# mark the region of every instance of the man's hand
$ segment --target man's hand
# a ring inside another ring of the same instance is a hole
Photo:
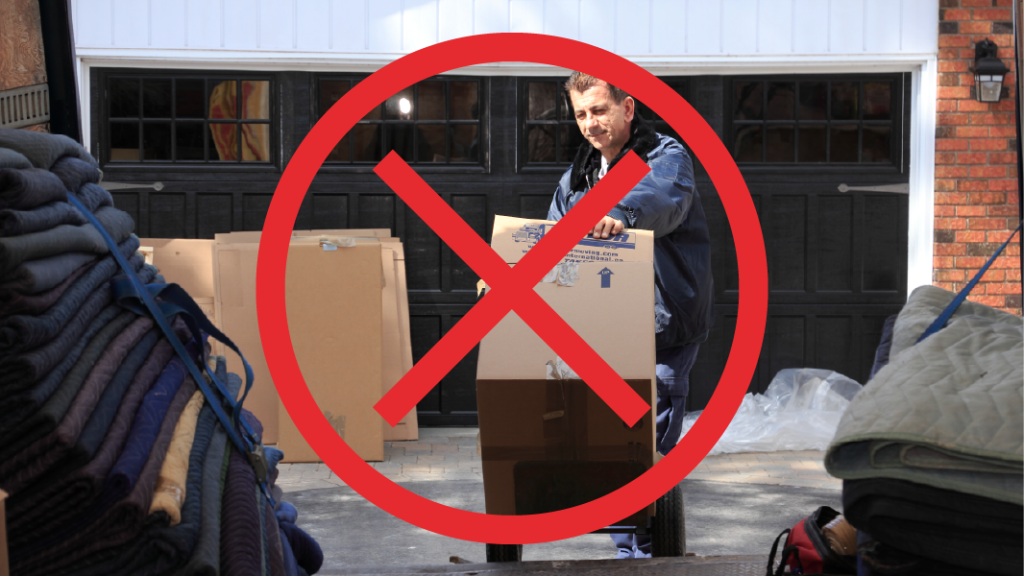
[[[590,234],[592,237],[605,239],[619,234],[625,229],[624,225],[622,221],[606,216],[593,228]]]

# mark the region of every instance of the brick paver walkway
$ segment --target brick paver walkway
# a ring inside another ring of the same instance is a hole
[[[386,477],[395,482],[406,482],[452,480],[482,480],[481,461],[476,448],[477,428],[426,428],[420,430],[420,441],[385,443],[384,461],[371,464]],[[828,475],[822,464],[823,453],[818,451],[752,453],[709,456],[689,475],[689,479],[721,482],[841,489],[841,481]],[[325,464],[280,464],[277,483],[284,492],[345,486],[344,481],[331,472]]]

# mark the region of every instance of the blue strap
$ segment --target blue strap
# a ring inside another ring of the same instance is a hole
[[[204,395],[232,442],[241,453],[247,455],[250,464],[254,467],[260,487],[269,501],[274,502],[266,483],[269,470],[263,448],[248,423],[240,420],[246,435],[239,434],[238,421],[242,403],[237,404],[207,364],[204,351],[202,365],[207,374],[206,378],[171,327],[169,321],[180,314],[195,337],[203,323],[214,329],[209,333],[237,352],[237,347],[210,323],[202,312],[180,287],[169,292],[174,302],[156,303],[153,292],[162,297],[167,288],[146,288],[117,248],[117,244],[94,215],[72,194],[68,194],[68,199],[99,232],[125,274],[118,283],[120,289],[119,302],[134,312],[153,318],[187,368],[190,375]],[[253,377],[251,369],[243,359],[246,369],[246,394],[251,386]],[[230,420],[222,408],[225,401],[232,409],[234,418]],[[210,389],[207,378],[217,384],[219,396]],[[200,344],[204,341],[201,336],[195,340]]]
[[[979,271],[961,291],[956,295],[952,301],[918,339],[916,343],[919,343],[931,335],[937,332],[943,328],[952,316],[996,259],[1014,237],[1021,229],[1024,222],[1023,220],[1008,238],[990,258]]]

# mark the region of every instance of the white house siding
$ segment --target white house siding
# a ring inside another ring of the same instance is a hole
[[[402,55],[437,42],[468,35],[503,32],[529,32],[555,35],[588,42],[630,59],[654,73],[663,75],[901,71],[913,73],[908,291],[932,281],[933,190],[938,0],[72,0],[83,109],[89,110],[88,69],[94,66],[332,71],[372,71]],[[562,74],[562,70],[522,64],[498,64],[474,67],[459,73]],[[90,142],[89,115],[85,115],[85,142]]]

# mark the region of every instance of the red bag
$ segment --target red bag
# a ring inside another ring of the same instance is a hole
[[[829,507],[823,505],[810,516],[800,521],[791,529],[784,530],[776,539],[773,544],[765,576],[780,576],[787,573],[786,568],[794,575],[856,575],[856,556],[844,556],[831,549],[822,536],[822,528],[841,514]],[[772,571],[779,543],[783,536],[787,536],[783,547],[779,565],[776,571]]]

